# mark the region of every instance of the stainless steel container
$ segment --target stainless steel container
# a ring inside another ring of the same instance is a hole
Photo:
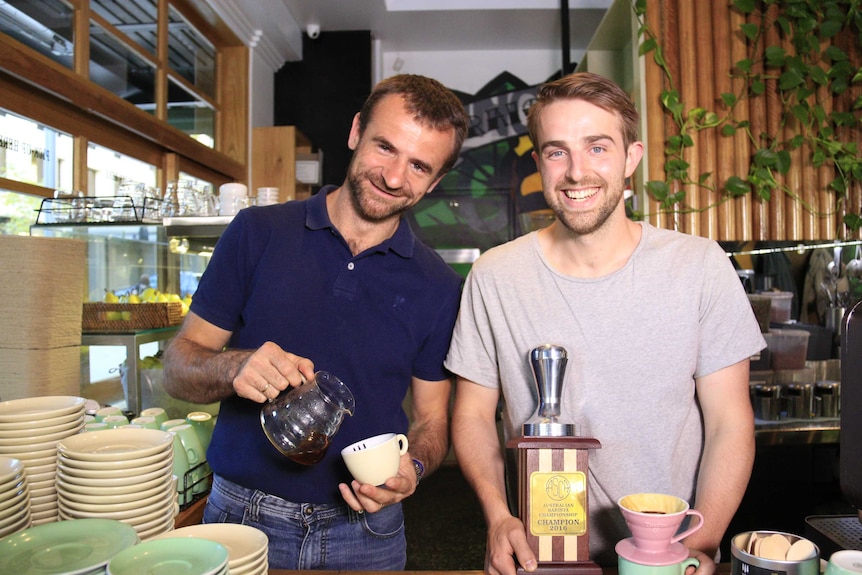
[[[814,385],[810,383],[793,383],[781,387],[781,394],[786,418],[791,419],[807,419],[813,417],[813,395]]]
[[[780,413],[780,403],[779,392],[780,386],[764,384],[756,384],[750,386],[750,395],[754,412],[756,418],[767,421],[774,421],[779,419]]]
[[[784,561],[765,559],[748,553],[747,548],[752,532],[744,532],[732,537],[730,548],[731,552],[731,575],[756,575],[760,574],[779,575],[820,575],[820,549],[812,543],[816,552],[814,556],[800,561]],[[757,535],[765,537],[777,533],[785,536],[791,544],[803,538],[793,534],[770,531],[756,531]]]
[[[840,382],[823,380],[816,383],[814,387],[814,400],[815,412],[818,417],[831,418],[837,418],[840,414]]]

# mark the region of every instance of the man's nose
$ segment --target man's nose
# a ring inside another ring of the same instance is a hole
[[[585,174],[586,166],[586,162],[580,153],[572,152],[569,156],[568,175],[570,179],[576,182],[580,181]]]
[[[405,180],[408,168],[408,161],[397,158],[394,158],[385,164],[382,173],[385,185],[391,189],[398,189],[402,187]]]

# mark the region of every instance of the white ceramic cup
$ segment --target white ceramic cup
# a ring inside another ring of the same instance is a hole
[[[830,557],[825,570],[825,575],[857,575],[862,574],[862,551],[858,550],[841,550],[833,553]]]
[[[219,189],[219,215],[235,215],[237,210],[236,204],[234,198],[243,198],[247,196],[247,188],[244,184],[238,183],[227,183],[221,185]]]
[[[408,451],[408,439],[404,434],[386,433],[359,441],[344,448],[341,452],[343,458],[348,469],[356,480],[363,484],[382,485],[387,478],[397,475],[401,456]]]

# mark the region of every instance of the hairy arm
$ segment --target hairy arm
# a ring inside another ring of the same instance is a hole
[[[514,575],[516,568],[513,556],[528,571],[535,570],[536,558],[527,543],[525,531],[522,522],[510,513],[506,494],[503,450],[497,433],[496,418],[499,390],[484,387],[463,378],[458,378],[452,425],[452,439],[457,459],[465,477],[475,492],[483,510],[488,529],[487,550],[485,571],[492,575]]]
[[[412,422],[408,434],[410,458],[420,460],[424,467],[426,477],[438,468],[448,453],[449,445],[449,403],[452,386],[450,380],[438,381],[429,381],[413,378],[411,386],[412,404]]]
[[[273,342],[267,342],[256,350],[242,350],[224,349],[230,339],[231,333],[208,322],[190,311],[184,321],[182,327],[166,348],[164,356],[166,390],[172,397],[196,403],[210,403],[222,400],[234,394],[262,403],[275,396],[289,385],[298,386],[304,379],[313,377],[313,363],[309,360],[286,352]]]
[[[694,507],[704,515],[704,527],[687,538],[685,544],[691,549],[700,550],[710,558],[714,557],[726,530],[742,499],[750,479],[755,453],[754,420],[748,393],[749,360],[746,359],[700,379],[696,383],[697,394],[702,409],[705,429],[703,453],[699,470]],[[703,573],[704,564],[698,573]]]

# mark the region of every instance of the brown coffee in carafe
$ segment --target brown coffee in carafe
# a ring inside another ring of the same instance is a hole
[[[312,432],[309,436],[301,440],[294,451],[284,454],[290,459],[298,463],[305,465],[312,465],[320,461],[324,456],[329,447],[330,441],[327,435]]]

